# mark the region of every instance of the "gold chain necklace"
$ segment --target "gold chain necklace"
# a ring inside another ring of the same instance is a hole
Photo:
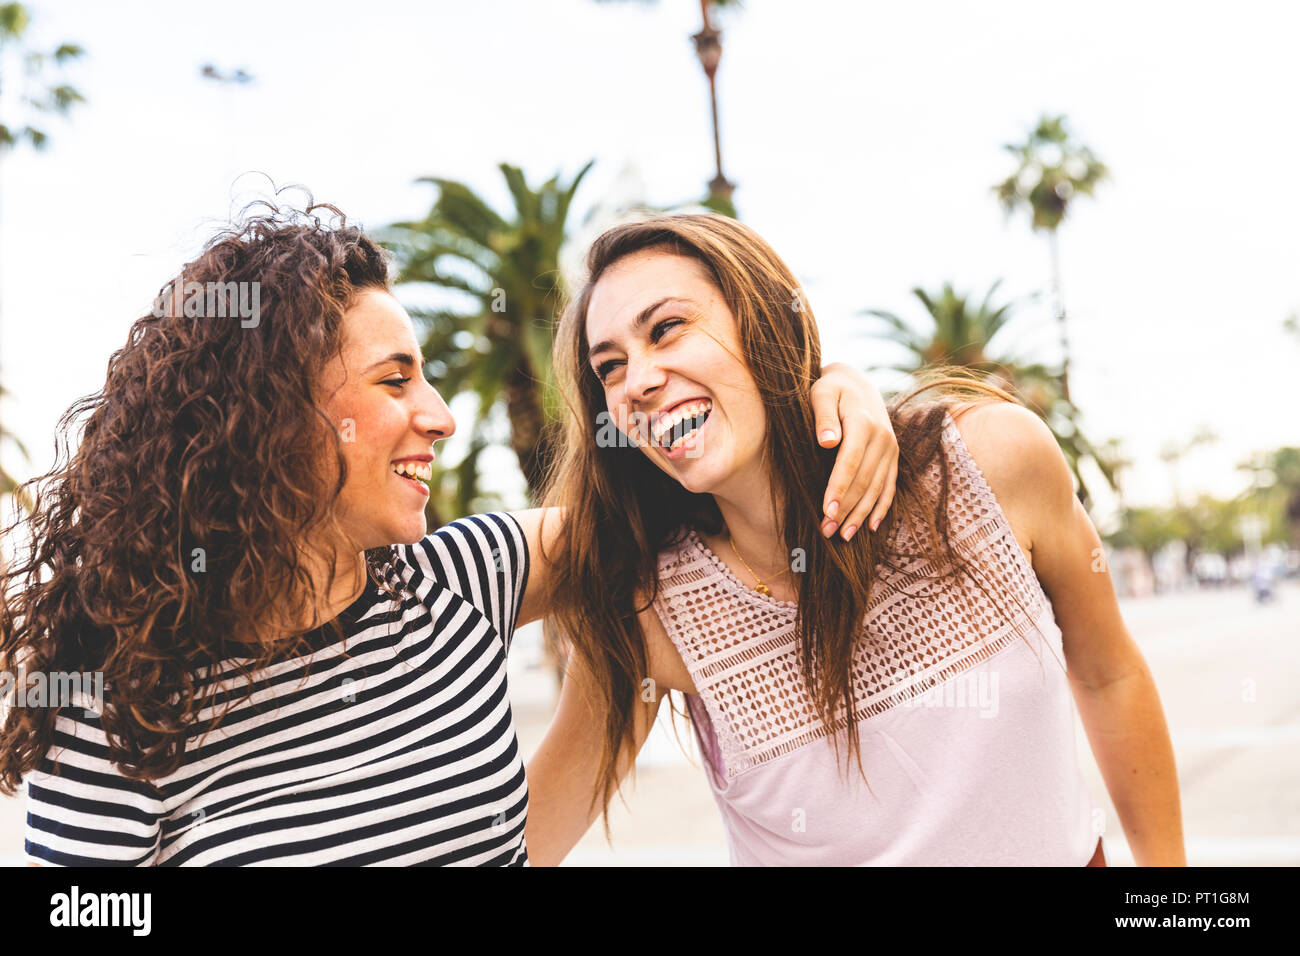
[[[771,589],[759,579],[757,575],[741,554],[734,543],[734,538],[729,534],[728,539],[733,551],[755,580],[757,582],[753,589],[759,593],[766,596],[771,596]]]

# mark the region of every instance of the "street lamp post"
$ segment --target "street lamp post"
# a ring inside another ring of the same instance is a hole
[[[729,202],[735,187],[723,174],[722,167],[715,77],[722,51],[721,40],[721,31],[713,27],[709,20],[708,12],[709,0],[700,0],[704,24],[700,32],[692,36],[697,55],[708,80],[710,92],[715,153],[716,176],[708,183],[711,197]]]

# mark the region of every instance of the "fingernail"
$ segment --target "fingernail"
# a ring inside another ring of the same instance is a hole
[[[850,540],[856,531],[858,526],[850,525],[844,529],[843,538],[846,541]]]
[[[837,515],[839,506],[837,501],[832,500],[825,510],[826,517],[830,519],[835,519]]]
[[[828,429],[821,432],[821,440],[826,441],[835,439],[837,433],[833,430]]]
[[[833,521],[824,521],[821,527],[824,536],[829,537],[833,534],[837,526],[837,523]]]
[[[881,518],[875,518],[871,523],[871,529],[873,532],[877,530],[881,522]]]

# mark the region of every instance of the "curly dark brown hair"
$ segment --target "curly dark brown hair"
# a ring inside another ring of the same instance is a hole
[[[334,507],[347,476],[339,436],[315,389],[323,366],[341,351],[342,317],[360,289],[389,289],[388,254],[336,208],[308,201],[301,210],[262,201],[247,208],[163,289],[154,310],[132,323],[125,346],[112,355],[102,390],[75,403],[59,421],[55,467],[20,489],[34,505],[5,531],[26,542],[17,560],[0,575],[0,670],[104,673],[103,725],[112,759],[129,778],[150,781],[179,769],[189,736],[210,732],[232,706],[198,717],[219,695],[198,678],[211,664],[239,657],[242,676],[303,648],[304,632],[269,635],[258,631],[292,596],[315,608],[318,590],[308,561],[318,555],[306,541],[338,540]],[[59,707],[10,707],[0,728],[0,793],[13,793],[51,748]],[[256,322],[241,318],[230,283],[258,283]],[[194,281],[217,291],[215,311],[211,295],[201,316],[183,304],[181,295]],[[372,581],[389,556],[383,548],[366,553]],[[82,415],[87,415],[76,452],[69,454],[69,437]],[[338,468],[333,473],[320,463],[332,447]]]

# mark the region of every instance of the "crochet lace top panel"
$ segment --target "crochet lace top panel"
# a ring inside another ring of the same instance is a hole
[[[948,533],[956,551],[971,562],[982,587],[935,574],[936,569],[923,558],[879,565],[853,668],[852,717],[864,742],[863,766],[873,788],[882,767],[900,769],[915,782],[942,776],[940,764],[971,741],[962,736],[988,734],[991,723],[1002,734],[980,745],[997,751],[995,760],[1003,771],[1018,760],[1015,748],[1024,748],[1022,772],[1032,772],[1038,754],[1055,746],[1053,778],[1034,781],[1034,786],[1072,790],[1070,818],[1077,827],[1081,784],[1074,763],[1072,712],[1057,628],[1051,606],[1000,507],[950,416],[944,416],[940,450],[949,464]],[[659,589],[654,608],[693,678],[699,696],[687,696],[711,786],[726,816],[745,810],[745,785],[751,794],[764,787],[764,801],[787,792],[791,777],[831,773],[819,752],[813,757],[799,757],[823,747],[830,752],[828,729],[818,717],[802,676],[795,624],[796,604],[765,596],[743,584],[693,530],[659,556]],[[1017,695],[1003,721],[971,722],[941,708],[920,721],[914,708],[956,687],[964,691],[964,678],[1005,677],[999,696]],[[767,825],[754,808],[755,819],[727,821],[734,860],[737,840]],[[905,526],[898,529],[903,554],[920,554],[916,534]],[[786,791],[748,778],[772,774],[786,774]],[[1070,845],[1080,864],[1089,858],[1086,833]],[[940,476],[937,459],[923,478],[936,498]],[[836,792],[834,780],[803,781],[821,792]],[[1014,659],[990,660],[1018,643]],[[874,767],[867,762],[872,747],[885,758]],[[777,853],[761,862],[789,862],[793,858]],[[923,769],[911,755],[930,761]],[[1033,726],[1022,734],[1019,721]]]

